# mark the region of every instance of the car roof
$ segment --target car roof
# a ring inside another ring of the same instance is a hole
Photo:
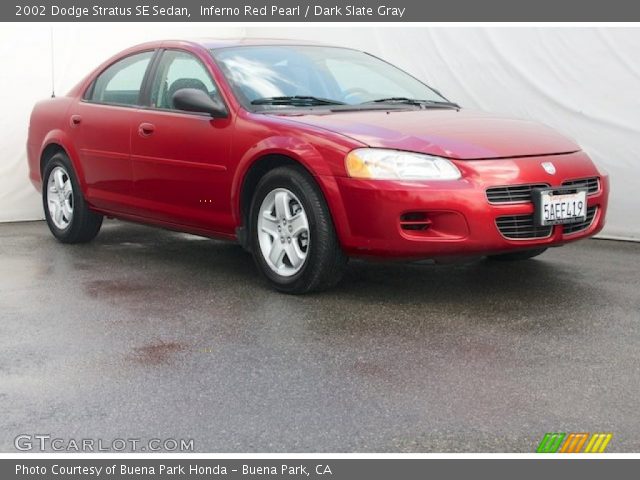
[[[328,45],[317,42],[301,40],[270,38],[255,38],[239,37],[237,38],[214,38],[194,39],[192,43],[197,43],[209,49],[214,49],[241,46],[261,46],[284,45],[295,45],[328,46]]]
[[[132,47],[128,50],[137,50],[147,48],[160,48],[164,46],[189,45],[196,45],[208,49],[217,49],[241,46],[315,46],[332,46],[327,44],[317,42],[302,40],[267,38],[257,38],[237,37],[235,38],[202,38],[180,39],[170,39],[147,42]]]

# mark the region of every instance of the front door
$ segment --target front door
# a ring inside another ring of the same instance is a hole
[[[136,202],[142,216],[178,225],[192,226],[221,233],[233,233],[233,225],[230,206],[231,173],[229,166],[229,153],[231,142],[232,126],[231,117],[214,119],[209,115],[180,111],[173,106],[172,97],[177,90],[184,88],[201,89],[214,98],[221,100],[217,87],[206,67],[199,59],[190,53],[180,50],[165,50],[150,88],[150,108],[137,111],[132,126],[131,154]]]

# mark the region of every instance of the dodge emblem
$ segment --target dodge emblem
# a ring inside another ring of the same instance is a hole
[[[553,163],[551,162],[543,162],[541,165],[548,174],[553,175],[556,173],[556,169]]]

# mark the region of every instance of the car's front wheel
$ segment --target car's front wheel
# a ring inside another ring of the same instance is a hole
[[[534,249],[515,252],[503,254],[493,255],[487,257],[492,260],[503,261],[515,261],[526,260],[540,255],[545,252],[548,248],[541,248],[537,249]]]
[[[271,170],[260,180],[253,197],[250,212],[251,249],[257,266],[271,284],[280,291],[297,294],[326,289],[336,284],[343,274],[347,259],[340,247],[329,211],[323,196],[315,182],[303,169],[292,166],[285,166]]]
[[[103,220],[103,216],[90,211],[84,199],[76,176],[69,158],[64,153],[58,153],[50,158],[45,166],[43,174],[43,203],[46,221],[53,235],[63,243],[81,243],[91,241],[99,232]]]

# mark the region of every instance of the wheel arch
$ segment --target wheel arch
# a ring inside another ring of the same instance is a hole
[[[302,156],[299,148],[291,150],[269,149],[240,163],[232,189],[232,204],[234,220],[237,226],[236,232],[239,243],[246,248],[247,244],[247,222],[252,195],[260,179],[269,171],[277,167],[289,165],[298,167],[307,173],[318,186],[329,209],[339,238],[341,238],[343,224],[340,220],[344,217],[344,210],[339,201],[336,200],[339,193],[336,181],[320,154],[311,146],[305,144],[306,148],[301,151],[307,154]]]
[[[40,173],[41,177],[43,177],[45,165],[52,157],[58,153],[63,153],[68,156],[68,154],[62,145],[58,143],[52,142],[45,146],[41,153],[40,160]]]
[[[77,152],[67,134],[62,131],[51,131],[45,138],[41,147],[39,163],[40,173],[40,178],[44,181],[43,175],[45,166],[48,160],[58,153],[63,153],[69,158],[83,193],[86,194],[86,184],[84,174]]]
[[[264,155],[255,160],[250,166],[243,178],[239,193],[238,204],[238,211],[239,219],[243,225],[247,218],[249,208],[253,192],[260,180],[265,174],[274,169],[283,166],[294,166],[302,169],[311,176],[313,175],[305,166],[291,157],[283,154],[277,154],[273,153]]]

